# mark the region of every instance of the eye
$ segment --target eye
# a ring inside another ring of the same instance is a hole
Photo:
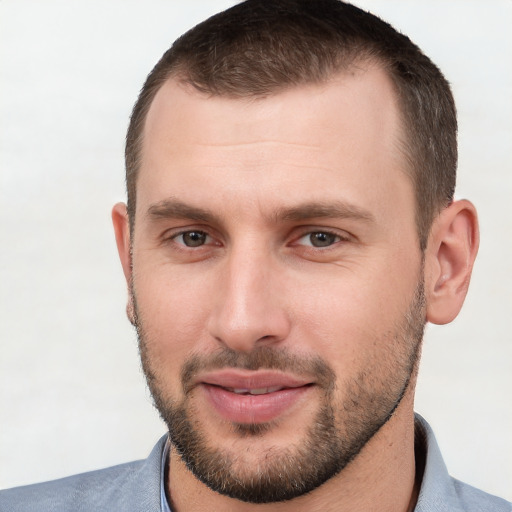
[[[199,247],[204,245],[210,242],[210,236],[206,233],[202,231],[195,230],[187,231],[177,234],[173,238],[177,243],[188,247]]]
[[[318,248],[328,247],[342,240],[340,236],[333,233],[320,231],[309,233],[301,237],[298,241],[299,244],[313,247]]]

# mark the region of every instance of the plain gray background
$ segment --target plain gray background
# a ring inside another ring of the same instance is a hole
[[[152,407],[139,366],[135,336],[124,315],[125,285],[116,252],[110,220],[111,205],[124,198],[123,140],[131,107],[147,73],[170,43],[182,32],[232,1],[4,0],[0,2],[0,145],[0,488],[54,478],[146,456],[164,428]],[[428,326],[415,408],[432,423],[452,475],[512,500],[512,171],[512,0],[473,1],[358,0],[357,4],[375,12],[409,35],[439,65],[453,85],[459,111],[460,149],[458,196],[472,199],[480,212],[482,244],[464,313],[449,327]]]

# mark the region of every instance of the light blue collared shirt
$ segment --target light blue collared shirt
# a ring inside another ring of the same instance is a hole
[[[425,461],[425,465],[422,482],[418,499],[414,512],[512,512],[512,504],[476,489],[453,478],[449,475],[432,430],[426,421],[420,415],[416,414],[415,421],[415,435],[417,447]],[[168,503],[165,490],[165,471],[170,449],[170,442],[168,437],[162,453],[161,462],[161,485],[160,492],[162,512],[172,512]]]
[[[168,436],[163,436],[158,442],[147,459],[124,464],[48,482],[0,491],[0,512],[77,512],[108,511],[139,512],[172,512],[166,498],[166,468],[168,463],[170,448]],[[418,460],[425,459],[425,467],[419,497],[414,512],[512,512],[512,504],[504,500],[474,488],[450,477],[445,466],[433,434],[427,423],[421,417],[416,416],[416,436],[418,455]]]

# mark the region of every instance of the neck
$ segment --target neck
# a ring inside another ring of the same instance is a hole
[[[413,385],[411,386],[391,418],[377,433],[346,468],[314,491],[293,500],[278,503],[260,504],[247,503],[221,495],[211,490],[190,472],[174,449],[171,449],[168,488],[170,492],[173,512],[205,512],[222,510],[226,512],[291,512],[334,511],[338,512],[358,510],[372,512],[412,512],[416,504],[420,482],[416,482],[414,448]]]

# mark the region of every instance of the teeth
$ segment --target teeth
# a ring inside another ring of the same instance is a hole
[[[242,394],[259,395],[266,394],[278,391],[279,390],[283,388],[279,386],[273,386],[275,387],[259,388],[250,389],[244,388],[227,388],[228,390],[233,392],[237,394]]]
[[[280,386],[273,386],[275,387],[271,387],[267,388],[267,393],[270,393],[278,391],[284,388]]]
[[[250,390],[241,388],[239,389],[231,388],[227,388],[228,390],[233,392],[237,394],[249,394]]]
[[[270,388],[258,388],[256,389],[251,389],[250,392],[251,395],[260,395],[265,394],[270,392],[269,389]]]

